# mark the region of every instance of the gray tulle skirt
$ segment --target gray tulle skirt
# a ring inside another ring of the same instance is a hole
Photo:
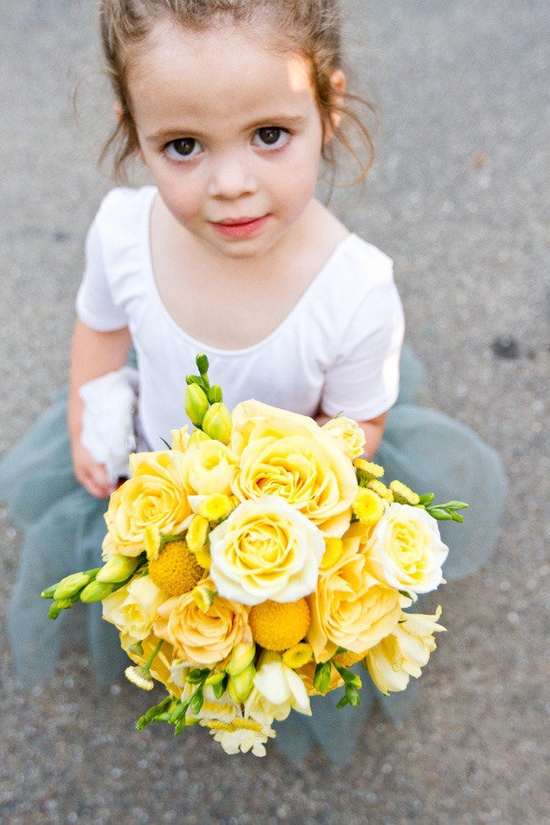
[[[20,564],[8,611],[8,633],[17,677],[25,687],[42,682],[54,672],[63,644],[88,648],[97,682],[108,685],[120,678],[128,661],[119,644],[118,631],[101,618],[101,605],[77,605],[53,622],[47,616],[49,603],[39,598],[42,589],[72,572],[92,568],[101,564],[101,546],[105,531],[106,500],[96,500],[78,485],[73,475],[66,421],[67,391],[57,392],[50,407],[26,434],[0,461],[0,503],[7,505],[12,521],[24,532]],[[399,399],[388,415],[384,439],[375,460],[385,468],[385,481],[397,478],[419,493],[434,492],[440,503],[454,498],[470,503],[464,524],[440,523],[442,538],[451,549],[443,571],[447,581],[462,578],[481,568],[493,549],[506,493],[506,480],[499,456],[470,429],[439,412],[416,405],[415,396],[423,380],[423,368],[407,348],[402,356],[402,379]],[[298,761],[318,744],[335,763],[346,763],[352,756],[365,719],[376,697],[381,700],[390,717],[401,717],[413,700],[411,687],[386,699],[380,696],[364,672],[360,708],[334,709],[341,691],[312,699],[313,717],[306,717],[293,712],[286,721],[277,725],[276,745],[288,758]]]

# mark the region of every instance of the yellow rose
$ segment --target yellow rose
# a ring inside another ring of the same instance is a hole
[[[375,645],[395,627],[400,616],[400,594],[394,589],[380,583],[368,572],[364,555],[358,551],[358,540],[345,540],[346,548],[339,561],[326,571],[321,571],[316,592],[310,596],[311,622],[307,635],[317,660],[324,660],[331,657],[340,646],[359,654]]]
[[[421,667],[426,665],[436,645],[433,634],[446,629],[436,621],[442,613],[439,606],[434,615],[402,613],[401,620],[393,632],[367,653],[366,662],[371,678],[380,691],[385,694],[403,690],[407,687],[410,676],[417,678],[421,675]]]
[[[171,446],[173,451],[185,452],[188,446],[190,437],[188,430],[188,425],[185,426],[177,430],[171,430],[170,433],[172,441]]]
[[[344,416],[333,418],[323,425],[323,431],[334,437],[346,456],[351,460],[358,458],[363,454],[363,450],[366,440],[364,431],[357,422]]]
[[[242,605],[218,596],[214,599],[209,609],[205,612],[196,604],[192,591],[166,601],[158,608],[158,617],[153,626],[155,634],[173,645],[176,656],[187,662],[198,665],[211,667],[220,663],[229,657],[233,648],[242,641],[252,644],[252,637],[248,625],[248,610]],[[217,589],[212,581],[206,579],[206,584],[213,590]]]
[[[150,634],[153,623],[157,615],[157,609],[166,598],[166,594],[161,591],[148,575],[144,575],[135,578],[102,600],[103,618],[115,625],[120,632],[126,634],[131,640],[130,644],[144,639]]]
[[[210,533],[211,566],[209,572],[221,596],[249,605],[260,604],[268,599],[280,602],[293,602],[312,592],[316,587],[319,565],[325,550],[324,537],[318,528],[283,499],[276,496],[266,496],[261,499],[241,503],[227,518]]]
[[[256,499],[266,495],[277,495],[301,512],[329,536],[341,536],[349,525],[351,517],[351,505],[357,491],[357,478],[352,464],[340,448],[336,440],[315,423],[311,418],[265,405],[255,401],[238,404],[233,413],[233,429],[231,447],[239,457],[240,470],[233,484],[233,492],[241,500]]]
[[[374,530],[371,538],[365,548],[369,566],[374,576],[389,585],[412,594],[420,594],[434,590],[444,581],[441,568],[448,554],[448,548],[441,540],[437,523],[426,511],[421,508],[394,503],[389,506]]]
[[[227,446],[216,440],[210,439],[197,441],[188,447],[182,467],[184,483],[189,495],[207,495],[219,493],[230,494],[231,490],[231,484],[237,472],[237,458]]]
[[[185,521],[191,512],[182,479],[182,463],[186,455],[177,451],[160,451],[156,452],[134,454],[130,456],[131,477],[112,494],[105,517],[109,533],[103,545],[104,554],[109,556],[115,548],[117,552],[131,556],[138,556],[145,549],[144,538],[146,525],[154,526],[158,531],[172,535],[183,532]]]

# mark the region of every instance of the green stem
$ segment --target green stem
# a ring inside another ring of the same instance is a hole
[[[148,672],[150,668],[162,645],[164,641],[164,640],[161,639],[158,643],[153,652],[147,663],[143,666]]]

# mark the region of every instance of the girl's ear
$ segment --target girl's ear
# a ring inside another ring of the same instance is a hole
[[[342,69],[337,69],[332,74],[330,79],[331,91],[333,110],[330,117],[330,120],[325,131],[324,143],[328,143],[331,140],[338,129],[342,117],[341,108],[346,86],[346,76]]]

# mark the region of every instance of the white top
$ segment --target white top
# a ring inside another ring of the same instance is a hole
[[[195,357],[201,351],[209,357],[211,382],[222,385],[225,402],[231,410],[240,401],[254,398],[262,402],[312,416],[321,409],[330,416],[341,413],[357,420],[369,420],[390,409],[398,395],[400,349],[403,336],[403,312],[392,274],[392,261],[381,251],[352,234],[345,237],[282,323],[261,342],[241,350],[219,350],[192,338],[178,326],[159,295],[152,270],[149,237],[150,211],[157,188],[149,186],[138,189],[116,188],[106,196],[89,231],[86,246],[86,268],[77,298],[77,315],[86,324],[97,331],[112,331],[128,325],[137,354],[140,377],[139,413],[144,436],[153,449],[163,449],[161,438],[170,441],[169,432],[188,423],[184,410],[185,376],[196,372]]]

